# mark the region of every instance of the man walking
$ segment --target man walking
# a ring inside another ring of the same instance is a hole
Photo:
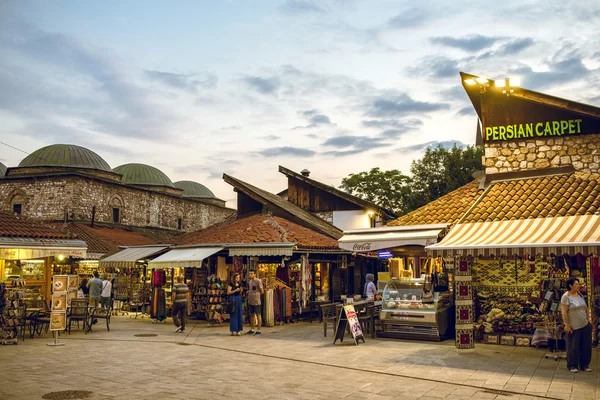
[[[104,280],[102,281],[101,302],[101,307],[108,310],[110,308],[111,298],[112,287],[112,283],[108,274],[104,274]]]
[[[246,333],[249,334],[254,334],[258,335],[261,334],[262,318],[261,296],[264,292],[264,289],[261,280],[257,278],[255,271],[249,271],[248,296],[248,301],[250,317],[251,330]]]
[[[173,288],[173,292],[172,315],[174,323],[177,327],[176,332],[185,332],[185,319],[188,306],[188,302],[187,297],[189,290],[188,286],[183,282],[183,276],[179,275],[177,278],[177,284],[175,284]]]
[[[98,308],[99,306],[102,290],[102,281],[99,277],[98,271],[94,271],[93,274],[94,277],[88,281],[87,286],[89,289],[89,304],[95,308]]]

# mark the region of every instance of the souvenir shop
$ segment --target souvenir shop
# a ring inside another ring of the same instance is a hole
[[[566,280],[571,277],[579,279],[582,286],[581,293],[587,299],[590,315],[594,320],[594,338],[597,342],[597,317],[600,312],[600,268],[598,262],[600,236],[596,233],[600,227],[600,216],[587,215],[521,220],[457,224],[441,243],[427,247],[433,256],[443,258],[448,265],[454,264],[455,276],[456,325],[456,348],[472,348],[476,342],[481,343],[518,346],[545,345],[557,346],[562,337],[562,325],[560,299],[566,288]],[[523,243],[532,232],[536,232],[536,243]],[[485,232],[489,234],[482,236],[479,232]]]
[[[113,308],[117,311],[133,311],[145,313],[151,310],[152,298],[152,271],[148,266],[148,262],[168,250],[168,246],[163,245],[151,246],[128,247],[110,256],[104,258],[99,261],[97,270],[102,278],[107,275],[112,281],[113,286]],[[89,275],[83,274],[80,278],[89,278]]]

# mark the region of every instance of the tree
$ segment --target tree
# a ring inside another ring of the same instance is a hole
[[[351,174],[347,177],[343,179],[340,188],[351,194],[376,204],[387,209],[393,210],[398,213],[406,213],[406,199],[410,193],[411,178],[405,175],[398,170],[382,171],[378,168],[373,168],[369,171],[356,174]]]
[[[399,214],[404,214],[422,206],[460,187],[473,180],[472,174],[482,168],[481,161],[484,149],[474,146],[445,148],[440,145],[436,148],[428,148],[422,158],[412,162],[410,170],[412,177],[406,176],[398,170],[382,171],[378,168],[374,168],[369,171],[350,175],[342,180],[341,189],[366,200],[373,202],[383,207],[392,209]]]

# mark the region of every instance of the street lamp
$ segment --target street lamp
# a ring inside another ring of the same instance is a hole
[[[494,85],[498,88],[503,88],[502,93],[507,95],[508,96],[512,93],[514,93],[514,87],[520,86],[520,79],[517,77],[512,78],[512,80],[508,77],[503,80],[496,80]]]

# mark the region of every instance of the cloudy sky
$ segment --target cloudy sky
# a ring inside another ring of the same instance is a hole
[[[600,3],[596,1],[506,0],[490,6],[481,1],[271,0],[217,1],[49,1],[7,0],[0,3],[0,140],[0,162],[14,167],[27,155],[8,146],[29,152],[53,143],[70,143],[93,149],[113,167],[132,162],[146,163],[163,170],[173,181],[187,179],[204,183],[221,199],[234,200],[234,191],[220,179],[224,172],[275,193],[286,187],[285,177],[277,172],[278,164],[297,171],[308,168],[313,178],[338,187],[343,177],[375,167],[408,171],[412,160],[421,156],[428,145],[474,144],[476,116],[460,83],[459,70],[491,78],[519,76],[523,87],[600,106]]]

